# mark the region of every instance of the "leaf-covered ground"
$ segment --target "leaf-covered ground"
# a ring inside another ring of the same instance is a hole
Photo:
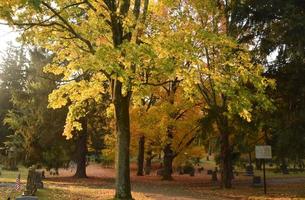
[[[241,175],[236,177],[233,184],[235,188],[228,190],[221,190],[217,184],[211,182],[210,177],[206,173],[198,174],[194,177],[190,177],[186,175],[174,175],[174,181],[162,181],[154,174],[150,176],[138,177],[132,171],[132,183],[133,197],[137,200],[190,200],[209,199],[213,200],[228,199],[251,199],[255,200],[268,199],[305,199],[305,174],[298,174],[284,175],[268,173],[268,188],[268,196],[263,196],[263,188],[255,188],[251,186],[251,178]],[[96,165],[88,166],[87,172],[90,178],[86,179],[75,179],[70,177],[74,171],[66,170],[60,170],[60,176],[48,176],[45,182],[45,189],[38,191],[37,196],[42,200],[85,200],[89,199],[104,200],[108,200],[112,198],[114,194],[114,170],[100,167]],[[0,200],[5,199],[9,196],[12,197],[21,194],[16,192],[12,186],[8,187],[0,187]],[[4,171],[0,177],[0,183],[7,182],[14,182],[18,172],[8,172]],[[24,187],[26,172],[23,168],[21,174],[23,179],[22,186]]]

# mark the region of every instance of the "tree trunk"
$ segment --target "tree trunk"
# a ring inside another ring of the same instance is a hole
[[[256,170],[262,170],[262,163],[260,159],[256,159],[255,166],[256,166]]]
[[[144,156],[145,148],[144,150],[145,146],[144,147],[145,143],[145,137],[143,136],[141,136],[139,140],[138,156],[137,165],[138,163],[137,176],[141,176],[145,175],[143,174],[144,164]]]
[[[87,130],[87,122],[86,118],[83,118],[81,121],[82,126],[82,130],[79,134],[77,142],[77,148],[76,153],[77,151],[76,159],[77,167],[76,172],[74,176],[76,178],[87,178],[86,171],[86,164],[87,146],[87,139],[88,135]]]
[[[115,98],[114,102],[115,108],[116,128],[117,138],[116,164],[116,190],[115,199],[126,200],[132,200],[131,192],[130,179],[129,151],[130,141],[130,129],[129,106],[129,100],[130,102],[129,96],[123,96],[121,92],[122,90],[122,83],[116,83],[115,94]]]
[[[251,152],[248,152],[249,160],[249,165],[252,165],[252,159]]]
[[[174,153],[171,146],[172,145],[173,135],[173,128],[175,127],[169,126],[168,125],[167,132],[167,138],[168,142],[165,146],[163,150],[164,155],[163,160],[163,169],[162,176],[163,176],[162,180],[172,180],[172,175],[171,177],[172,171],[172,165],[174,157]]]
[[[220,139],[221,145],[221,154],[220,158],[221,174],[221,187],[224,188],[231,188],[232,186],[231,182],[232,178],[231,174],[232,166],[231,157],[231,153],[229,141],[229,134],[226,132],[222,132],[221,135],[221,141]]]
[[[163,152],[164,152],[163,165],[163,170],[162,174],[163,176],[162,180],[172,180],[172,175],[171,177],[172,171],[173,154],[173,152],[171,148],[171,144],[167,144],[164,149]]]
[[[153,157],[152,155],[152,151],[150,150],[148,151],[147,152],[145,166],[145,175],[149,175],[151,171],[151,164],[152,164],[151,162]]]

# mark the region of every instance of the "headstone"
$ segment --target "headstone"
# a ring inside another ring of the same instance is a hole
[[[36,168],[34,166],[29,168],[27,180],[26,189],[24,193],[27,196],[34,196],[37,190],[38,189],[42,189],[43,187],[42,176],[42,172],[38,171],[36,171]]]
[[[42,183],[43,176],[41,171],[35,171],[35,184],[38,190],[39,189],[43,189],[43,181]]]
[[[283,164],[285,165],[282,165],[280,166],[281,170],[282,173],[285,174],[289,174],[289,172],[287,166],[288,165]]]
[[[45,172],[44,169],[41,173],[42,179],[45,179]]]
[[[262,186],[261,177],[259,176],[253,176],[253,186],[257,186],[255,187],[259,186]]]
[[[157,170],[157,175],[159,176],[163,176],[164,172],[164,169],[162,168]]]
[[[204,171],[204,167],[200,167],[199,169],[198,167],[198,173],[202,173]]]
[[[27,180],[26,189],[24,193],[27,196],[34,196],[37,190],[37,187],[35,183],[36,179],[36,174],[35,167],[30,167],[28,171],[28,175]]]
[[[12,148],[7,149],[7,154],[5,155],[7,155],[4,159],[5,163],[4,161],[4,167],[3,167],[5,170],[16,171],[18,170],[17,165],[17,160],[16,149],[14,147],[10,147]]]
[[[182,174],[189,174],[190,176],[194,176],[195,174],[195,168],[194,167],[190,165],[187,165],[183,167],[182,170]]]
[[[252,165],[247,165],[246,168],[246,176],[253,176],[254,174],[254,170]]]
[[[212,177],[212,181],[214,182],[217,182],[218,178],[217,180],[217,172],[216,171],[212,171],[212,175],[211,173]]]

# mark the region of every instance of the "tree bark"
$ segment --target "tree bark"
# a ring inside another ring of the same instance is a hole
[[[248,152],[249,160],[249,165],[252,165],[252,159],[251,152]]]
[[[163,152],[164,152],[163,165],[164,163],[163,168],[163,175],[162,173],[163,177],[162,180],[172,180],[172,168],[173,156],[173,152],[171,148],[171,144],[167,144],[164,149]]]
[[[87,143],[87,139],[88,135],[87,130],[87,120],[86,118],[82,118],[81,121],[82,126],[82,130],[79,134],[77,142],[77,148],[76,153],[77,153],[76,157],[76,161],[77,167],[76,172],[74,176],[76,178],[87,178],[86,171],[86,167]]]
[[[117,140],[116,163],[116,190],[115,199],[126,200],[132,200],[131,192],[130,177],[129,149],[130,143],[130,127],[129,104],[129,100],[130,102],[129,96],[123,96],[121,92],[122,92],[122,84],[118,82],[115,87],[115,98],[114,102],[115,110],[116,126]]]
[[[231,174],[232,166],[231,157],[231,153],[229,141],[229,134],[226,132],[222,132],[221,135],[221,141],[220,139],[221,145],[221,154],[220,158],[221,174],[221,187],[224,188],[231,188],[232,186],[231,182],[232,178]]]
[[[152,154],[152,150],[148,150],[147,152],[145,166],[145,175],[149,175],[151,171],[151,164],[152,164],[151,162],[153,158]]]
[[[162,180],[172,180],[172,165],[174,157],[174,153],[171,146],[172,145],[173,133],[173,127],[169,126],[167,132],[168,143],[165,146],[163,150],[164,155],[163,160],[163,165],[164,163],[163,170],[163,176]]]
[[[137,176],[143,176],[144,162],[145,142],[145,137],[143,136],[141,136],[139,140],[138,154],[138,158],[137,162],[138,166],[137,172]]]
[[[262,168],[262,163],[260,159],[256,159],[255,166],[256,166],[256,170],[260,170],[261,172]]]

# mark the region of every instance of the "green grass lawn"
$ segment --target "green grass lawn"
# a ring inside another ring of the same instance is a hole
[[[80,199],[85,200],[93,199],[104,200],[108,200],[112,199],[114,195],[114,189],[94,188],[71,184],[67,183],[59,184],[48,180],[44,180],[45,189],[40,189],[36,192],[36,196],[41,200],[76,200]],[[21,195],[24,190],[26,182],[27,174],[27,168],[20,166],[18,171],[13,171],[1,170],[0,183],[14,183],[9,187],[0,187],[0,200],[5,200],[10,196],[12,200]],[[21,183],[22,187],[21,191],[16,191],[14,185],[19,172],[21,176]],[[146,197],[142,194],[138,193],[133,193],[133,195],[136,199],[145,200],[149,200],[151,199]]]
[[[21,177],[21,181],[24,181],[25,182],[27,178],[27,173],[28,173],[26,168],[21,166],[18,169],[18,171],[13,171],[1,170],[2,175],[1,173],[0,178],[0,182],[16,182],[16,179],[19,173],[20,173]]]

